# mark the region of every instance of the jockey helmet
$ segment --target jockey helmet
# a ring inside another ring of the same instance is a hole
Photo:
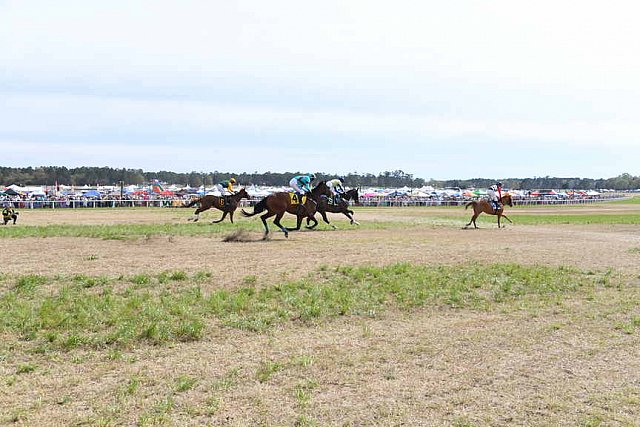
[[[497,182],[496,185],[498,187],[502,187],[502,183],[501,182]]]
[[[315,173],[311,173],[310,172],[309,177],[311,180],[315,180],[316,178],[316,177]]]
[[[231,179],[230,177],[230,181],[233,185],[234,184],[236,183],[236,179],[232,177]]]
[[[344,184],[344,178],[342,177],[340,177],[338,178],[341,183]]]

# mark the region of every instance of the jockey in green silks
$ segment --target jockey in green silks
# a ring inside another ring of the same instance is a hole
[[[312,173],[307,175],[302,175],[296,176],[291,179],[289,183],[290,187],[298,194],[303,195],[311,191],[310,185],[312,181],[317,177]]]

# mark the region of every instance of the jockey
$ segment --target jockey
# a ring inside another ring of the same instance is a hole
[[[335,200],[337,196],[341,196],[345,194],[345,190],[343,186],[344,182],[344,178],[343,177],[339,177],[328,181],[326,183],[330,190]]]
[[[15,225],[17,220],[17,216],[18,214],[10,205],[6,204],[2,212],[3,221],[3,225],[5,225],[11,220],[13,220],[13,224]]]
[[[289,183],[290,187],[297,193],[300,195],[303,195],[311,191],[310,186],[311,183],[317,176],[313,173],[306,175],[302,175],[296,176],[291,179]]]
[[[487,189],[487,192],[488,197],[495,211],[499,210],[501,206],[502,190],[502,182],[498,182]]]
[[[228,180],[224,180],[217,184],[217,187],[221,194],[222,195],[231,195],[235,194],[234,189],[233,191],[233,186],[236,182],[235,178],[232,177]]]

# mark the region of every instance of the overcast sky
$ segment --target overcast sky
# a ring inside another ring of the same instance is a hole
[[[399,169],[425,179],[534,177],[541,176],[607,178],[626,172],[639,176],[640,131],[640,5],[634,1],[430,1],[324,0],[320,2],[264,0],[140,1],[0,0],[0,166],[102,166],[179,171],[309,171],[342,174],[351,172],[372,173]]]

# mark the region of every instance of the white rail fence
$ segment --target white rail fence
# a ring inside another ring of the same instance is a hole
[[[37,209],[41,208],[56,209],[101,208],[143,207],[147,208],[154,207],[171,207],[178,208],[184,206],[185,200],[129,200],[111,199],[89,200],[72,200],[14,201],[10,202],[18,209]],[[463,206],[472,200],[447,200],[429,199],[368,197],[370,198],[360,198],[359,206],[376,207],[400,207],[423,206]],[[517,206],[564,205],[585,205],[625,199],[629,197],[620,195],[603,198],[552,199],[515,199],[513,203]],[[261,198],[242,200],[240,205],[244,207],[255,205]]]

